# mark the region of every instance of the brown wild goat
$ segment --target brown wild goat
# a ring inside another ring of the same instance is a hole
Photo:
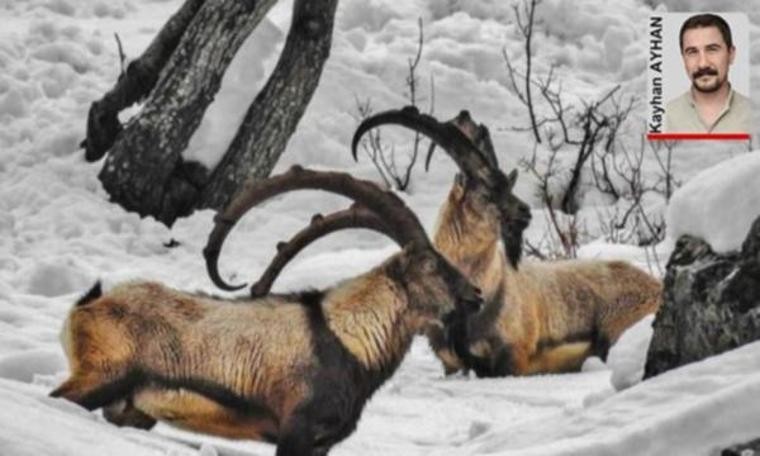
[[[413,335],[452,316],[476,310],[480,302],[478,292],[448,261],[435,251],[415,215],[395,195],[343,173],[311,171],[295,167],[288,172],[247,186],[218,217],[204,252],[210,276],[218,286],[230,288],[219,276],[216,263],[224,240],[235,223],[252,207],[278,194],[299,189],[318,189],[341,194],[362,204],[354,209],[356,225],[366,224],[392,237],[404,248],[376,268],[325,291],[288,295],[270,295],[259,299],[233,301],[174,290],[155,282],[127,282],[102,295],[98,285],[75,305],[65,323],[62,336],[72,375],[50,395],[67,398],[91,410],[103,407],[106,418],[117,424],[149,428],[159,419],[187,429],[234,438],[259,439],[277,443],[277,456],[322,455],[354,430],[367,399],[395,371],[410,346]]]
[[[476,124],[465,110],[450,122],[442,123],[412,107],[376,114],[363,121],[356,131],[352,144],[354,159],[358,142],[366,131],[384,124],[398,124],[427,135],[454,159],[461,171],[440,211],[434,242],[436,248],[482,291],[485,304],[481,312],[470,316],[465,324],[451,326],[445,331],[434,329],[429,333],[431,344],[449,373],[471,367],[480,376],[495,376],[577,371],[588,356],[597,355],[605,359],[609,348],[625,330],[646,315],[657,311],[661,301],[661,282],[627,262],[581,260],[520,262],[522,235],[530,220],[530,208],[511,193],[517,176],[516,170],[506,177],[499,168],[487,128]]]

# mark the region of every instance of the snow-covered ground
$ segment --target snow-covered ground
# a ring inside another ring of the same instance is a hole
[[[114,32],[119,34],[129,58],[137,56],[180,2],[176,0],[0,0],[0,455],[271,455],[274,447],[256,442],[232,442],[184,433],[162,426],[150,432],[116,428],[73,404],[48,398],[47,393],[66,377],[67,366],[57,337],[64,317],[72,302],[98,278],[108,286],[126,278],[151,277],[183,289],[212,291],[200,254],[214,214],[203,210],[170,229],[109,204],[96,176],[101,164],[86,164],[77,144],[83,138],[87,107],[111,86],[119,71]],[[723,446],[757,437],[760,415],[760,343],[638,383],[650,334],[651,318],[632,328],[612,350],[607,365],[590,359],[582,373],[506,379],[447,378],[423,340],[417,340],[398,373],[376,395],[365,410],[357,431],[334,450],[335,455],[507,454],[512,455],[712,455]],[[370,99],[376,111],[403,106],[407,60],[415,54],[418,16],[425,23],[425,46],[420,70],[423,109],[430,99],[429,76],[435,80],[435,114],[448,119],[464,108],[490,126],[502,166],[511,168],[533,152],[529,135],[510,128],[526,125],[524,109],[509,89],[501,55],[504,45],[519,64],[523,57],[507,1],[346,0],[339,5],[333,48],[318,90],[277,169],[293,164],[347,170],[364,178],[378,178],[368,160],[350,161],[348,145],[356,120],[356,99]],[[645,93],[646,23],[652,1],[545,0],[538,9],[542,36],[536,40],[535,69],[540,72],[556,61],[570,101],[592,99],[619,82],[630,95]],[[667,211],[674,232],[702,235],[729,248],[741,242],[741,229],[723,230],[746,222],[760,200],[756,155],[740,144],[681,145],[673,154],[677,177],[683,182],[730,156],[739,159],[689,182]],[[234,126],[275,63],[289,24],[289,2],[279,3],[241,50],[225,78],[223,88],[185,156],[214,164],[233,132]],[[300,192],[249,213],[232,234],[221,261],[224,274],[246,280],[261,271],[280,239],[302,227],[314,212],[343,208],[345,200]],[[395,250],[388,241],[368,232],[340,233],[311,247],[285,271],[274,290],[326,286],[380,262]],[[430,173],[418,169],[410,194],[404,196],[430,230],[455,170],[447,158],[437,153]],[[580,248],[581,257],[623,258],[659,273],[669,252],[668,241],[653,251],[605,243],[603,237]],[[530,176],[523,172],[515,191],[536,208],[529,235],[540,239],[545,225]],[[759,28],[752,25],[752,86],[760,88]],[[712,2],[672,0],[660,7],[675,10],[715,10]],[[745,10],[754,24],[760,19],[750,2],[722,2],[724,10]],[[604,204],[590,191],[583,211],[592,222]],[[389,138],[409,138],[401,132],[389,132]],[[164,246],[173,238],[181,244],[173,249]],[[633,113],[643,119],[644,102]],[[657,172],[650,159],[644,170]]]

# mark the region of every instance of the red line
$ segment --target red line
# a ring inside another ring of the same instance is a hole
[[[752,137],[747,133],[647,133],[647,139],[651,141],[656,140],[748,140]]]

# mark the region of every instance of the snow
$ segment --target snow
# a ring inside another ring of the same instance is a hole
[[[714,454],[732,443],[750,440],[757,432],[756,424],[760,418],[760,363],[760,343],[754,343],[722,355],[668,372],[579,410],[571,410],[548,419],[535,420],[486,435],[459,451],[450,454],[549,455],[583,455],[636,454],[657,455],[666,454],[681,455]]]
[[[111,87],[120,70],[113,33],[119,34],[128,58],[139,56],[180,0],[125,0],[81,2],[70,0],[0,1],[0,455],[273,455],[273,446],[256,442],[235,442],[182,432],[163,425],[150,432],[113,427],[99,415],[46,395],[68,375],[59,337],[61,325],[70,305],[98,279],[107,287],[130,278],[152,278],[182,289],[212,291],[200,254],[214,215],[204,210],[177,222],[171,230],[149,218],[142,219],[110,204],[96,177],[102,164],[86,164],[79,149],[89,105]],[[629,329],[611,350],[607,363],[592,358],[578,374],[492,379],[459,376],[447,378],[423,339],[416,340],[400,369],[368,404],[356,432],[333,450],[334,455],[537,454],[712,455],[723,446],[757,437],[760,345],[754,344],[641,382],[642,370],[651,330],[652,316]],[[407,61],[416,51],[418,16],[424,20],[425,47],[419,71],[422,108],[434,101],[436,115],[445,120],[464,108],[490,127],[501,164],[508,170],[533,152],[530,135],[513,129],[527,125],[523,108],[509,87],[500,53],[505,46],[519,66],[525,61],[508,2],[489,0],[355,0],[339,4],[332,50],[318,89],[276,169],[280,171],[294,163],[326,169],[346,170],[362,178],[378,178],[367,158],[354,165],[347,147],[356,122],[356,99],[369,100],[377,111],[404,105]],[[578,253],[582,258],[625,259],[659,276],[678,232],[705,236],[717,248],[735,248],[759,210],[758,152],[747,153],[745,144],[709,144],[679,145],[673,157],[677,177],[685,183],[667,207],[662,199],[647,200],[647,207],[666,216],[670,242],[649,248],[609,243],[599,231],[600,215],[616,209],[602,196],[586,188],[580,218],[590,235]],[[539,7],[540,30],[535,45],[534,68],[540,73],[556,61],[568,102],[594,99],[619,82],[633,95],[645,89],[646,21],[652,10],[651,1],[545,0]],[[276,4],[232,63],[216,98],[184,156],[211,166],[218,161],[247,107],[275,64],[290,22],[290,2]],[[248,213],[230,235],[220,261],[222,274],[232,282],[249,281],[263,270],[277,243],[302,227],[314,212],[346,208],[346,199],[300,191]],[[325,286],[374,266],[397,250],[389,241],[368,231],[344,232],[315,243],[289,265],[274,287],[275,292]],[[455,169],[448,158],[438,153],[428,174],[417,170],[410,194],[401,194],[430,231]],[[515,192],[535,207],[529,238],[540,239],[547,226],[529,173],[521,173]],[[710,2],[665,1],[670,10],[714,9]],[[383,133],[402,149],[412,135],[398,128]],[[730,3],[757,23],[758,13],[739,1]],[[647,159],[644,172],[656,180],[657,165]],[[755,86],[760,76],[755,51],[751,77]],[[643,103],[633,114],[643,119]],[[755,25],[751,40],[760,38]],[[627,138],[636,145],[636,131]]]
[[[654,314],[644,318],[624,332],[618,342],[611,347],[607,360],[608,367],[612,370],[611,381],[613,387],[617,390],[622,390],[630,387],[640,382],[643,378],[647,349],[652,339]]]
[[[24,456],[43,456],[47,455],[76,456],[84,454],[105,454],[117,456],[131,456],[138,455],[153,456],[166,455],[179,456],[199,455],[198,451],[149,433],[132,430],[121,430],[107,423],[101,418],[87,412],[75,405],[62,400],[47,398],[45,389],[39,386],[0,379],[0,420],[3,424],[3,430],[0,434],[0,448],[3,455]]]
[[[760,152],[755,151],[735,157],[704,170],[689,181],[674,194],[668,207],[666,218],[670,242],[674,242],[681,236],[687,234],[706,240],[716,252],[726,252],[739,249],[746,238],[751,225],[760,215],[760,179],[756,179],[760,172]]]

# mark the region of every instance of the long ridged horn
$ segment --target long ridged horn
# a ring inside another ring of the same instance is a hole
[[[352,140],[352,153],[355,161],[358,157],[358,145],[363,135],[371,129],[387,124],[397,124],[411,129],[427,136],[453,159],[467,180],[477,183],[487,191],[492,201],[499,209],[502,228],[502,239],[508,253],[508,257],[513,266],[517,267],[522,249],[522,233],[531,220],[529,207],[511,193],[517,176],[513,171],[508,178],[499,168],[487,128],[474,124],[468,111],[464,110],[455,118],[443,124],[430,115],[420,113],[416,107],[410,106],[398,110],[390,110],[368,117],[359,125]],[[482,151],[474,142],[482,143]]]
[[[488,163],[492,168],[499,169],[498,161],[490,135],[489,129],[483,124],[476,125],[472,119],[468,111],[463,110],[453,119],[445,122],[458,128],[473,144],[477,148],[481,151]],[[435,149],[436,143],[432,140],[425,159],[425,170],[428,171]]]
[[[259,279],[251,288],[251,296],[255,298],[268,294],[272,285],[286,265],[305,248],[313,242],[332,233],[343,229],[362,228],[372,230],[389,235],[403,248],[404,239],[400,236],[379,217],[372,211],[364,207],[354,204],[350,208],[332,213],[326,216],[320,215],[313,217],[310,225],[300,231],[289,240],[279,244],[277,253]]]
[[[240,289],[247,285],[229,285],[221,277],[218,270],[218,259],[224,240],[237,222],[247,211],[259,204],[277,195],[291,191],[308,189],[321,190],[343,195],[359,203],[384,220],[388,226],[393,227],[393,233],[383,232],[404,245],[415,243],[422,246],[431,246],[426,234],[416,215],[396,195],[380,188],[373,182],[357,179],[345,173],[308,170],[295,165],[286,173],[246,184],[225,209],[215,217],[215,224],[203,251],[208,273],[214,284],[220,288],[232,291]]]
[[[498,175],[493,172],[486,159],[473,143],[454,125],[448,122],[442,123],[429,115],[420,113],[416,107],[408,106],[399,110],[391,110],[380,113],[367,118],[359,125],[352,139],[352,154],[354,159],[358,161],[358,146],[363,135],[371,129],[387,124],[397,124],[411,129],[427,136],[443,149],[456,162],[458,166],[468,177],[477,179],[490,187],[497,185],[499,180]]]

